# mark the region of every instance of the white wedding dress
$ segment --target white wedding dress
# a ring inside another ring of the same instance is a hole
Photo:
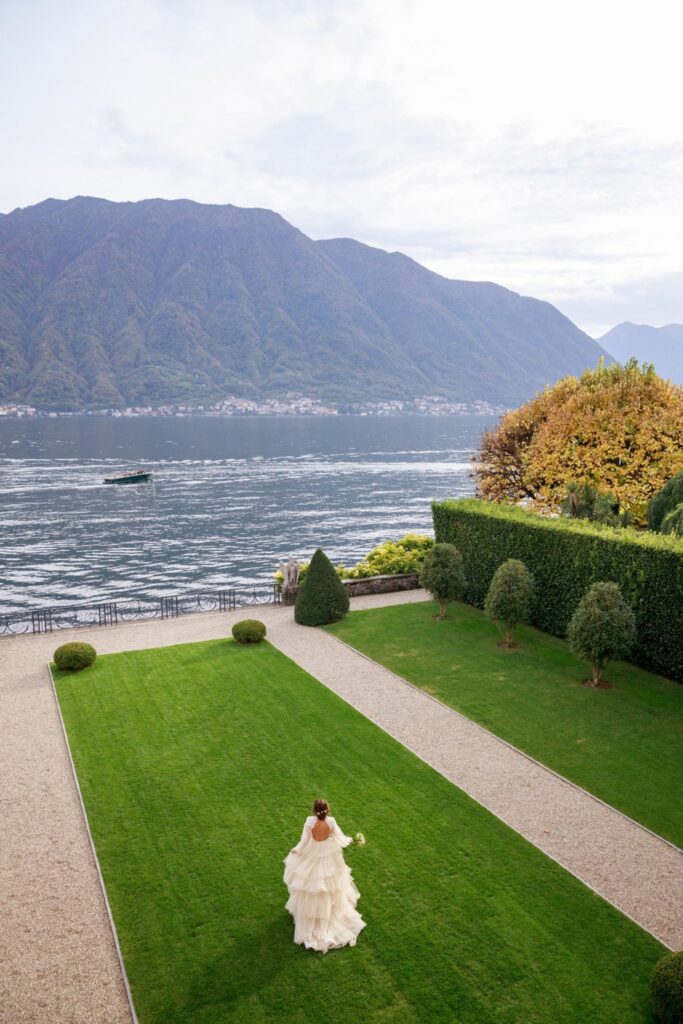
[[[284,881],[290,894],[285,907],[294,917],[294,942],[324,953],[330,949],[355,944],[358,934],[366,925],[355,908],[360,895],[352,877],[351,871],[344,860],[342,849],[352,843],[352,838],[344,835],[333,817],[328,815],[326,819],[331,828],[331,834],[321,842],[313,838],[312,829],[317,819],[314,815],[306,819],[300,841],[285,859]]]

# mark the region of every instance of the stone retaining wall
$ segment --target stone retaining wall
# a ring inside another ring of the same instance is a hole
[[[359,579],[343,580],[343,584],[351,598],[364,595],[395,592],[420,588],[419,573],[410,573],[408,574],[393,574],[381,575]],[[296,585],[291,587],[283,586],[281,594],[282,604],[291,606],[295,603],[299,587]]]
[[[350,598],[363,595],[384,593],[416,589],[420,586],[418,573],[382,575],[360,579],[344,580],[343,583],[349,594]]]

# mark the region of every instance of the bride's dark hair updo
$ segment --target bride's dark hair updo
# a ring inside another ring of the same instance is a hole
[[[316,799],[314,802],[313,809],[314,813],[318,818],[320,820],[324,820],[329,812],[329,806],[327,801],[322,799]]]

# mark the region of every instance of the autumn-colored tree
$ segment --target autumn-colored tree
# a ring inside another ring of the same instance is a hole
[[[479,496],[487,500],[504,501],[518,501],[524,498],[536,498],[536,492],[531,481],[527,479],[526,466],[530,444],[539,428],[559,404],[570,397],[579,387],[578,378],[568,377],[559,381],[552,389],[548,388],[526,404],[504,414],[496,427],[483,433],[479,452],[474,459],[476,476]]]
[[[600,364],[595,370],[586,371],[580,379],[567,377],[519,409],[505,415],[496,429],[485,435],[475,464],[479,495],[490,500],[517,501],[530,497],[539,508],[557,512],[566,496],[569,482],[586,483],[615,497],[621,511],[629,512],[637,525],[643,524],[648,501],[683,465],[683,389],[657,376],[652,367],[632,360],[624,366]]]

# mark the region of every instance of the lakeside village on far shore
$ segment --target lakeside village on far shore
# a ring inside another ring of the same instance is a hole
[[[169,404],[157,406],[134,406],[123,408],[108,408],[75,412],[41,410],[32,406],[16,403],[0,405],[0,417],[56,417],[80,415],[107,416],[115,418],[204,416],[214,417],[229,416],[279,415],[333,416],[340,415],[383,416],[407,414],[438,415],[501,415],[507,407],[480,400],[469,402],[452,402],[438,396],[429,395],[407,400],[394,399],[374,402],[325,404],[317,399],[292,393],[284,397],[255,400],[231,396],[210,405]]]

